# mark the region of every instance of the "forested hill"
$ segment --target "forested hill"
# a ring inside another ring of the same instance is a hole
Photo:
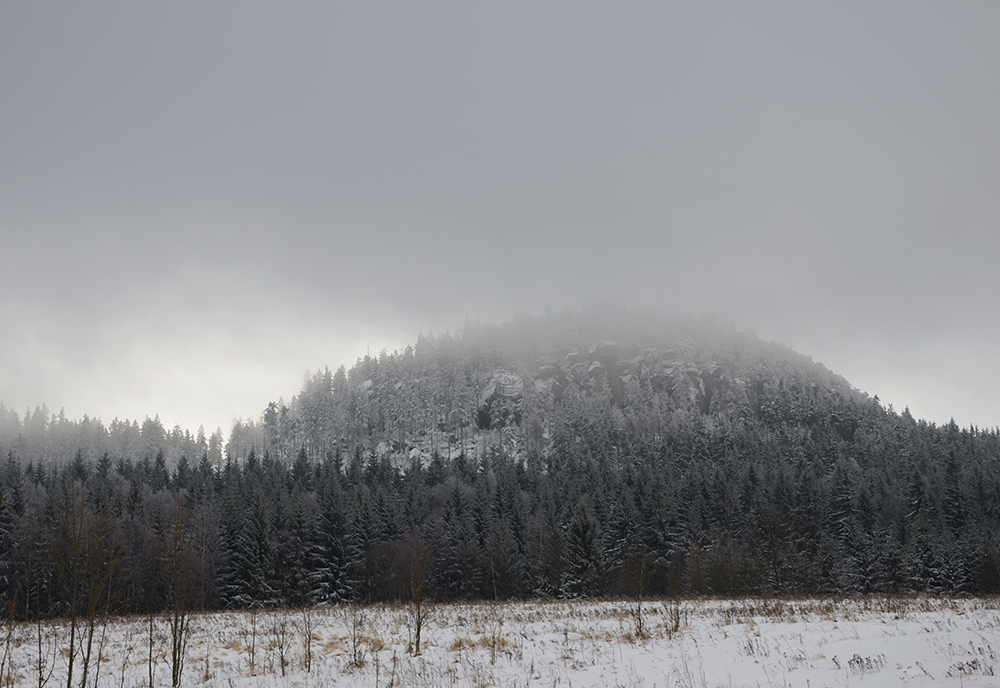
[[[186,576],[196,581],[197,606],[230,607],[406,598],[417,579],[438,599],[549,596],[902,592],[1000,593],[1000,437],[996,431],[933,425],[887,409],[811,359],[718,322],[620,312],[558,313],[492,326],[469,323],[459,333],[420,337],[413,347],[360,360],[351,368],[308,375],[298,396],[263,409],[261,420],[236,424],[223,453],[218,441],[130,423],[128,452],[111,440],[126,431],[34,418],[0,417],[0,446],[8,458],[0,468],[0,590],[30,613],[59,614],[68,605],[66,518],[83,518],[103,535],[87,549],[104,550],[121,610],[144,610],[168,603],[179,576],[170,562],[151,568],[183,525]]]
[[[463,454],[477,459],[498,446],[518,460],[548,461],[566,449],[567,442],[597,456],[611,451],[639,456],[660,452],[682,432],[699,428],[716,433],[733,433],[748,425],[774,427],[789,423],[807,428],[818,440],[828,433],[850,442],[869,401],[841,378],[803,356],[717,322],[623,312],[584,316],[567,311],[534,319],[525,317],[500,326],[468,324],[456,335],[421,336],[416,345],[399,352],[360,359],[351,370],[325,371],[307,377],[301,392],[287,404],[271,402],[260,421],[235,428],[228,445],[232,455],[244,457],[253,448],[287,462],[304,446],[309,456],[346,455],[364,451],[402,467],[412,456],[449,458]]]

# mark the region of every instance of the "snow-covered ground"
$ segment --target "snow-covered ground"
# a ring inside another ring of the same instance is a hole
[[[642,630],[640,634],[634,601],[589,601],[435,605],[428,608],[419,655],[413,656],[413,610],[402,606],[348,607],[283,611],[199,614],[192,618],[182,684],[188,686],[262,687],[271,686],[525,686],[764,687],[999,686],[1000,601],[993,599],[867,598],[840,600],[772,600],[645,601],[642,606]],[[154,686],[170,685],[170,632],[165,618],[155,620],[151,663],[148,620],[143,618],[114,620],[107,626],[99,674],[91,665],[87,686],[149,686],[151,665]],[[39,628],[30,624],[18,627],[5,647],[3,672],[14,671],[9,685],[39,686]],[[49,686],[66,685],[68,631],[64,623],[41,627],[42,677]],[[311,667],[307,670],[307,628],[311,627]]]

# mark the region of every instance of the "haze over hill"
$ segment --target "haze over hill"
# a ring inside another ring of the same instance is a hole
[[[29,410],[24,416],[0,403],[0,449],[15,447],[22,460],[62,462],[80,447],[93,460],[103,452],[137,461],[164,451],[167,465],[173,467],[182,455],[194,460],[207,452],[212,464],[220,465],[226,456],[242,461],[253,448],[287,464],[302,447],[318,457],[335,452],[379,451],[386,440],[403,447],[462,432],[472,444],[454,447],[454,452],[480,454],[489,431],[514,425],[533,439],[536,453],[551,449],[539,433],[550,424],[553,405],[581,395],[625,413],[714,418],[725,421],[762,419],[762,395],[788,385],[804,386],[847,403],[867,402],[868,396],[809,357],[713,318],[634,310],[606,301],[593,301],[582,311],[549,311],[536,319],[525,314],[503,324],[470,321],[453,333],[420,335],[414,342],[391,352],[368,353],[351,366],[307,372],[299,394],[276,397],[264,408],[223,431],[165,426],[154,408],[141,419],[115,419],[107,425],[97,416],[84,416],[82,422],[46,408]],[[527,446],[514,451],[521,459]]]
[[[505,448],[516,457],[551,452],[553,418],[566,404],[585,403],[587,417],[609,407],[618,424],[632,425],[638,437],[653,432],[648,422],[698,423],[698,417],[726,425],[739,421],[773,422],[773,410],[764,398],[786,394],[786,388],[832,401],[837,406],[868,403],[868,397],[818,363],[779,344],[763,342],[753,332],[742,332],[718,320],[647,311],[631,311],[609,303],[595,303],[582,312],[554,311],[535,319],[525,315],[503,324],[470,322],[453,334],[427,335],[401,350],[366,356],[350,368],[325,369],[307,376],[300,393],[286,402],[275,400],[256,418],[234,426],[228,447],[234,458],[244,458],[251,449],[268,452],[278,461],[288,463],[301,448],[314,455],[362,450],[396,456],[402,466],[411,452],[440,453],[447,459],[462,454],[481,457],[494,429],[501,437],[529,443]],[[449,447],[437,446],[446,437]]]

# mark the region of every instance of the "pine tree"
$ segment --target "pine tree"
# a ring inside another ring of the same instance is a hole
[[[479,587],[480,555],[479,541],[473,521],[471,489],[454,476],[450,481],[450,487],[444,508],[438,538],[436,570],[437,584],[452,596],[467,599],[472,597]]]
[[[347,548],[347,526],[349,519],[345,512],[344,496],[335,473],[331,473],[326,482],[320,495],[319,516],[312,548],[312,560],[315,565],[310,586],[312,597],[310,602],[322,604],[337,604],[351,600],[353,596],[350,567]]]
[[[598,595],[603,592],[604,574],[600,527],[593,514],[588,500],[581,498],[577,503],[568,526],[566,540],[566,568],[563,576],[560,592],[563,597],[586,597]]]
[[[220,575],[219,585],[222,602],[227,608],[260,608],[275,605],[279,600],[279,592],[273,585],[273,560],[275,545],[274,536],[261,489],[253,489],[250,494],[248,503],[242,507],[230,505],[230,515],[224,526],[223,539],[223,565]]]
[[[17,544],[14,533],[16,517],[12,504],[13,500],[8,497],[9,491],[5,485],[0,491],[0,616],[4,615],[15,601],[15,597],[18,593],[17,571],[15,569],[15,557]]]

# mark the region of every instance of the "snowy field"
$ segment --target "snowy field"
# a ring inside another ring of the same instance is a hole
[[[998,686],[1000,639],[1000,601],[994,599],[868,598],[840,600],[777,600],[767,599],[643,602],[640,628],[635,602],[538,602],[426,606],[420,655],[413,655],[413,609],[403,605],[258,612],[198,614],[192,617],[181,685],[230,687],[303,686],[550,686],[695,687]],[[86,686],[130,687],[150,685],[171,685],[169,625],[164,617],[155,619],[151,635],[146,617],[111,621],[104,630],[101,663],[91,663]],[[66,624],[24,625],[7,630],[3,654],[5,685],[66,685],[68,633]],[[94,657],[102,640],[100,626],[94,638]],[[73,684],[79,685],[80,666],[77,662]]]

